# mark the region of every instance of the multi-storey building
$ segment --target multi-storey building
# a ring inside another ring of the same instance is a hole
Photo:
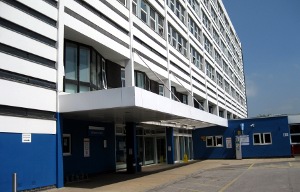
[[[108,1],[64,0],[0,0],[0,85],[1,89],[0,110],[0,132],[1,162],[0,185],[4,191],[11,187],[11,173],[18,173],[18,190],[55,185],[59,187],[75,178],[83,177],[90,173],[109,171],[125,167],[132,172],[137,171],[136,162],[145,165],[165,162],[172,163],[182,161],[185,155],[188,159],[193,159],[192,129],[216,125],[228,127],[227,119],[246,118],[247,114],[243,61],[241,44],[221,0],[114,0]]]

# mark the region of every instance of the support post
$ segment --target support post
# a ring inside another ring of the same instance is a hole
[[[167,163],[170,164],[174,164],[174,140],[173,131],[173,127],[167,127],[166,130],[167,146]]]
[[[133,174],[137,172],[137,164],[138,166],[137,157],[137,148],[136,129],[136,124],[134,123],[126,123],[125,130],[126,128],[126,150],[127,158],[126,162],[127,166],[127,172]]]
[[[64,186],[64,181],[63,164],[63,159],[62,142],[62,128],[61,115],[58,113],[56,113],[57,125],[56,124],[57,129],[56,134],[56,156],[57,160],[56,165],[56,187],[59,188],[65,187]]]
[[[17,173],[13,173],[12,178],[12,192],[17,192]]]

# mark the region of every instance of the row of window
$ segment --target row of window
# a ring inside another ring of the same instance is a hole
[[[142,20],[155,31],[161,35],[162,37],[163,35],[164,28],[163,21],[164,21],[163,17],[158,14],[156,10],[149,5],[145,0],[133,0],[132,5],[132,10],[133,14],[137,16]],[[183,5],[181,5],[180,1],[176,0],[167,0],[167,4],[169,7],[182,22],[183,23],[185,23],[185,10]],[[229,37],[226,33],[224,28],[221,22],[217,22],[217,15],[213,8],[211,8],[211,14],[213,19],[219,26],[220,30],[224,37],[226,37],[226,40],[234,55],[238,58],[239,58],[237,53],[234,48],[233,44],[231,42]],[[209,31],[211,31],[211,23],[207,15],[202,11],[202,21],[204,25],[208,30]],[[197,1],[193,0],[189,0],[189,3],[198,15],[200,17],[199,13],[200,13],[199,5]],[[126,0],[119,0],[122,4],[126,5]],[[234,37],[233,32],[230,36],[231,36],[238,42]],[[207,3],[207,7],[209,10],[208,1]],[[226,19],[228,26],[229,26],[228,20]],[[239,47],[237,42],[236,48],[237,47]],[[233,30],[228,30],[231,31]]]
[[[271,133],[253,133],[253,145],[271,145],[272,143],[272,138]],[[206,147],[223,147],[223,136],[219,136],[221,135],[217,136],[206,136]]]
[[[143,21],[152,29],[156,32],[163,37],[164,33],[164,20],[162,16],[144,0],[132,0],[132,8],[133,14],[139,17]],[[171,45],[184,55],[186,56],[186,40],[173,28],[169,26],[169,40]],[[241,69],[237,67],[236,63],[233,59],[226,46],[220,38],[215,29],[213,29],[213,35],[214,39],[218,45],[220,45],[222,50],[229,60],[234,66],[238,73],[242,77],[243,75]],[[185,9],[178,0],[168,0],[167,3],[170,8],[177,16],[184,24],[185,16]],[[201,33],[200,29],[194,21],[188,16],[188,27],[191,32],[201,44]],[[204,36],[204,47],[209,54],[213,57],[213,46],[206,36]],[[211,23],[207,15],[202,11],[202,21],[206,27],[210,32],[211,29]],[[199,4],[194,0],[190,0],[189,2],[193,9],[197,12],[199,12]],[[216,58],[221,55],[215,50]],[[123,4],[126,5],[126,1],[119,1]],[[230,40],[228,35],[225,35],[227,40]],[[221,62],[220,60],[216,61],[220,64]]]

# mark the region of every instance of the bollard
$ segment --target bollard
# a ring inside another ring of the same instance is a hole
[[[13,173],[12,178],[12,192],[17,192],[17,173]]]

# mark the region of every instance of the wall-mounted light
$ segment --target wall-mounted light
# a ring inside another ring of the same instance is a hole
[[[250,127],[254,128],[255,126],[255,124],[251,124]]]
[[[243,136],[244,127],[244,123],[241,123],[240,126],[242,134]]]

